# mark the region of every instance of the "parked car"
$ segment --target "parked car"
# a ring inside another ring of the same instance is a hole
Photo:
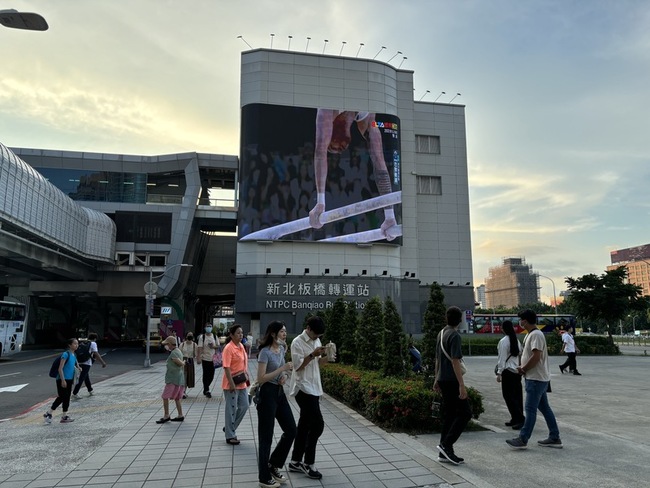
[[[162,343],[162,338],[157,332],[152,332],[150,335],[150,352],[155,351],[160,352],[164,350]],[[142,345],[142,351],[146,353],[146,339],[144,339]]]

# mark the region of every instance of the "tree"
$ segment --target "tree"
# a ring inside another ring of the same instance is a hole
[[[422,342],[422,347],[423,365],[429,374],[433,374],[435,366],[435,361],[436,341],[438,332],[446,325],[446,307],[444,303],[444,294],[440,285],[433,283],[430,289],[430,295],[425,313],[423,319],[423,327],[424,336]]]
[[[357,363],[358,349],[358,327],[359,319],[356,307],[356,303],[352,302],[347,302],[344,323],[345,321],[345,332],[343,335],[341,346],[338,350],[339,361],[346,364],[353,364]]]
[[[366,303],[362,313],[358,329],[358,365],[362,368],[372,370],[379,370],[382,366],[383,313],[382,301],[377,297],[373,297]]]
[[[650,304],[650,300],[642,295],[642,287],[629,283],[625,283],[627,276],[627,268],[622,266],[612,270],[606,271],[603,275],[588,274],[578,278],[567,277],[565,281],[571,294],[571,302],[577,315],[585,319],[595,322],[602,320],[606,323],[610,342],[613,343],[612,331],[617,321],[622,320],[632,311],[645,311]]]
[[[406,338],[403,330],[401,318],[394,302],[390,297],[386,297],[384,304],[384,311],[383,316],[384,320],[383,333],[383,358],[382,373],[386,376],[390,376],[403,377],[405,372]]]
[[[338,298],[327,315],[327,325],[323,339],[323,343],[332,342],[336,344],[337,348],[341,347],[345,333],[345,327],[346,303],[343,298]]]

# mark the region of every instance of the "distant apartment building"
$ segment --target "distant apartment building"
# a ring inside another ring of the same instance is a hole
[[[485,284],[481,284],[480,286],[476,287],[476,303],[478,303],[478,307],[484,308],[486,305],[486,288]]]
[[[642,287],[642,291],[643,295],[650,296],[650,244],[647,244],[624,249],[610,251],[611,265],[607,267],[607,270],[612,270],[622,266],[626,266],[628,273],[628,282]]]
[[[532,272],[532,265],[527,265],[523,257],[505,257],[501,266],[494,267],[489,269],[489,275],[486,279],[485,288],[485,308],[495,308],[502,306],[510,308],[529,303],[535,303],[539,301],[538,286],[538,276]]]

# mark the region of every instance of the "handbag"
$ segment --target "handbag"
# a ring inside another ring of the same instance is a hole
[[[251,402],[255,404],[258,404],[260,400],[260,385],[256,382],[255,382],[250,386],[249,391],[249,403]]]
[[[237,385],[244,383],[248,381],[248,376],[247,378],[246,372],[242,371],[242,372],[236,374],[232,376],[233,382]]]
[[[442,351],[449,360],[452,363],[452,359],[446,351],[443,344],[443,339],[444,335],[441,331],[441,340],[440,342]],[[461,374],[464,375],[467,373],[467,368],[462,358],[461,357],[460,362]]]
[[[221,347],[218,347],[213,355],[213,360],[214,368],[216,369],[221,368],[223,363],[222,360],[222,354]]]

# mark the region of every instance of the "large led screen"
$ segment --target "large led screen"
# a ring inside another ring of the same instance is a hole
[[[251,104],[242,108],[242,142],[240,162],[240,199],[238,219],[239,240],[288,240],[355,243],[386,242],[401,244],[401,167],[399,118],[393,115],[375,113],[257,104]]]

